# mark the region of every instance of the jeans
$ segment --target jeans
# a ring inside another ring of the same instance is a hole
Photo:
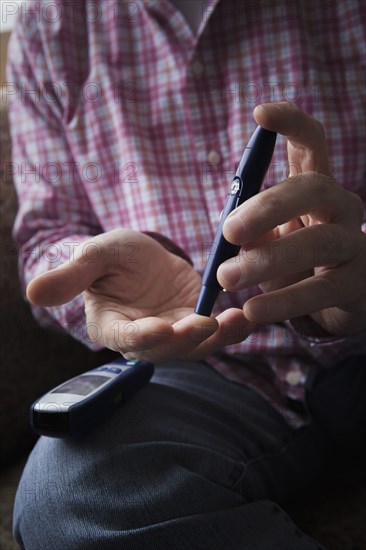
[[[296,430],[289,427],[281,416],[255,391],[227,380],[204,363],[175,362],[156,366],[153,380],[112,417],[87,437],[77,440],[63,440],[41,437],[30,455],[17,491],[14,513],[14,534],[20,546],[29,550],[112,550],[116,549],[137,550],[316,550],[322,547],[301,532],[279,506],[288,499],[297,495],[320,475],[334,449],[337,431],[330,411],[345,390],[345,376],[336,377],[328,370],[331,379],[328,387],[322,376],[314,391],[314,408],[318,421]],[[333,395],[333,405],[328,401],[323,426],[321,413],[322,385]],[[365,395],[366,379],[357,380],[357,391]],[[333,372],[344,372],[350,380],[345,367]],[[351,424],[358,423],[351,417]]]

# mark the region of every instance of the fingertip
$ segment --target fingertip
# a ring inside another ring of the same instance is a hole
[[[79,289],[80,281],[69,277],[67,272],[61,265],[49,271],[47,271],[37,276],[28,283],[26,290],[26,296],[30,303],[42,307],[58,306],[70,301],[84,289]]]
[[[198,346],[216,333],[219,327],[219,322],[215,319],[217,318],[198,315],[194,314],[198,319],[193,320],[193,323],[189,330],[189,337],[190,341],[194,343],[194,346]]]
[[[266,301],[261,299],[260,295],[249,300],[244,304],[243,308],[243,312],[246,319],[251,323],[261,323],[266,322],[267,312],[267,305]]]
[[[260,125],[261,126],[263,126],[263,120],[265,120],[266,113],[265,106],[267,104],[260,104],[256,106],[255,107],[253,111],[253,117],[256,123]]]
[[[281,102],[265,103],[256,106],[253,111],[253,116],[257,124],[268,130],[282,133],[286,132],[287,128],[285,123],[289,114],[293,115],[294,111],[299,111],[298,107],[293,103],[286,101]]]
[[[274,113],[276,108],[276,104],[266,103],[258,105],[254,108],[253,115],[254,119],[258,125],[268,130],[273,130],[274,119],[273,121]]]
[[[173,324],[175,333],[184,333],[188,334],[192,341],[194,341],[198,346],[198,343],[206,339],[217,331],[219,324],[215,317],[205,316],[193,313]]]
[[[220,341],[223,346],[231,345],[239,343],[245,340],[253,329],[253,324],[249,322],[243,314],[243,310],[238,308],[230,308],[220,314],[218,318],[220,322],[219,337],[218,342]]]
[[[205,330],[210,331],[213,333],[218,329],[219,324],[216,318],[211,316],[205,316],[194,313],[195,314],[191,314],[194,316],[193,321],[195,326],[205,327]]]
[[[29,302],[34,305],[43,306],[47,306],[47,300],[44,292],[43,291],[42,279],[42,275],[31,280],[28,284],[26,288],[26,297]]]
[[[34,305],[36,305],[36,298],[33,290],[34,286],[34,280],[33,278],[28,284],[26,288],[26,297],[29,302]]]

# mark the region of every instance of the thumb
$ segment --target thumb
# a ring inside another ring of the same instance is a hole
[[[34,278],[27,286],[26,293],[28,300],[33,304],[44,307],[51,306],[57,306],[68,302],[92,285],[96,280],[102,276],[105,270],[105,261],[102,254],[94,256],[94,258],[76,251],[74,259],[73,259]]]

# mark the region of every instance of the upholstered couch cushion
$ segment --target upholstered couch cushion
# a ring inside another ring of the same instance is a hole
[[[1,158],[0,229],[1,251],[0,300],[0,326],[1,334],[0,357],[0,466],[10,464],[15,458],[30,449],[35,439],[28,425],[28,411],[30,403],[43,392],[67,378],[97,365],[114,354],[108,351],[93,353],[69,336],[59,331],[47,331],[41,328],[32,316],[29,306],[23,298],[18,280],[17,252],[11,233],[17,207],[17,199],[11,172],[10,143],[8,127],[8,120],[5,103],[0,103],[0,144]]]

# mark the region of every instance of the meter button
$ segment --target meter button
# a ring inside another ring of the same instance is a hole
[[[238,180],[234,180],[231,185],[230,189],[230,193],[231,195],[235,195],[240,188],[240,182]]]
[[[110,372],[114,374],[118,374],[123,371],[122,370],[122,369],[118,367],[107,367],[105,370],[108,372]]]
[[[102,366],[104,367],[100,367],[96,370],[107,372],[109,372],[114,374],[118,374],[124,370],[118,367],[106,366]]]

